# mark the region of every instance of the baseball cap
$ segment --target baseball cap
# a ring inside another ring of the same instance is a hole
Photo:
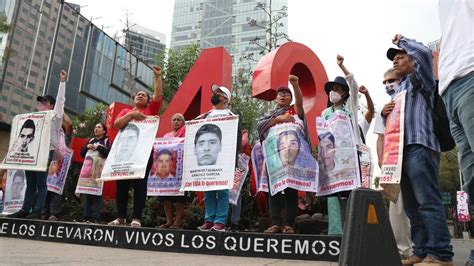
[[[219,86],[215,84],[211,86],[212,91],[215,93],[218,89],[223,92],[226,96],[226,97],[230,103],[231,97],[231,93],[229,89],[223,86]]]
[[[56,100],[55,99],[53,96],[49,95],[45,95],[43,96],[39,96],[36,98],[38,102],[42,102],[46,101],[53,105],[55,105]]]
[[[406,54],[407,52],[405,50],[393,48],[389,48],[387,51],[386,55],[389,60],[393,61],[393,57],[394,58],[396,54],[401,53],[402,53]]]

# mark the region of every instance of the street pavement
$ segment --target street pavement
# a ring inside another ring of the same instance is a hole
[[[204,265],[244,265],[248,266],[259,265],[305,265],[328,266],[338,265],[337,263],[331,262],[320,262],[297,260],[289,260],[242,257],[208,255],[190,254],[184,254],[169,252],[147,251],[90,246],[20,239],[0,237],[0,265],[45,264],[74,265],[188,265],[197,266]],[[460,266],[464,265],[471,249],[474,248],[474,240],[452,240],[455,254],[454,263]]]

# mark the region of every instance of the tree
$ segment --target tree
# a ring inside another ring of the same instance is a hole
[[[259,49],[259,55],[264,55],[272,51],[277,48],[283,43],[287,41],[291,41],[286,33],[281,31],[284,26],[282,20],[288,16],[288,10],[287,6],[283,6],[279,9],[272,9],[272,0],[268,0],[268,4],[266,1],[258,2],[255,8],[264,12],[266,17],[263,21],[258,21],[255,19],[250,20],[248,24],[253,27],[257,27],[265,30],[266,34],[266,38],[262,39],[258,36],[248,42],[253,46],[257,46]],[[241,60],[259,61],[255,56],[255,52],[251,52],[241,57]]]
[[[458,191],[460,187],[459,180],[458,150],[457,149],[450,151],[441,153],[440,165],[439,170],[439,180],[440,190],[444,192],[454,192]]]
[[[93,137],[93,131],[96,124],[105,121],[105,116],[108,106],[99,102],[94,108],[88,108],[82,113],[75,117],[74,117],[73,121],[74,135],[75,137],[84,138],[88,138]]]
[[[7,22],[7,18],[5,16],[1,15],[0,16],[0,32],[5,33],[10,32],[12,28],[12,26]]]
[[[163,83],[163,97],[166,102],[170,102],[177,90],[195,62],[199,56],[201,51],[200,46],[196,43],[194,43],[180,49],[173,49],[169,48],[166,53],[161,53],[157,55],[157,60],[158,64],[162,67]]]

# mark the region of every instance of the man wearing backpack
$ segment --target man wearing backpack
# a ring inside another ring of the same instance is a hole
[[[440,152],[440,145],[434,129],[433,112],[429,111],[434,101],[434,93],[437,87],[434,77],[431,51],[422,44],[398,34],[391,41],[401,49],[390,48],[387,52],[387,56],[393,63],[393,67],[397,76],[402,78],[400,84],[396,90],[396,94],[407,90],[406,98],[404,126],[404,140],[403,165],[401,183],[402,194],[406,213],[410,220],[412,240],[414,242],[413,255],[401,261],[403,265],[411,265],[417,263],[440,265],[453,265],[452,259],[453,255],[448,228],[438,184]],[[382,115],[386,118],[393,108],[394,105],[392,101],[383,107]],[[413,86],[410,76],[414,76],[419,82],[420,86]],[[424,95],[428,96],[426,100]]]

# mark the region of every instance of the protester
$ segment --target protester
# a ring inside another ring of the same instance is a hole
[[[109,139],[107,136],[107,126],[103,123],[96,124],[93,132],[94,136],[93,138],[89,139],[88,143],[83,146],[80,153],[82,157],[87,159],[86,156],[88,150],[97,151],[101,157],[105,159],[108,155],[110,150],[111,144]],[[85,197],[85,202],[83,216],[83,220],[86,222],[96,223],[100,221],[101,212],[103,201],[102,196],[86,194]],[[96,173],[97,177],[100,177],[100,173]],[[88,160],[84,160],[84,164],[86,164]]]
[[[204,193],[205,212],[204,223],[198,227],[198,230],[203,231],[225,231],[225,225],[227,220],[229,205],[229,189],[206,191]],[[212,85],[213,96],[211,98],[211,102],[213,106],[212,110],[197,117],[196,119],[202,119],[233,115],[229,108],[229,104],[231,100],[231,92],[226,87],[222,86]],[[214,147],[221,144],[218,131],[213,127],[209,127],[203,132],[209,132],[198,135],[196,132],[195,140],[196,144],[199,142],[198,138],[207,134],[206,141],[211,141],[216,144],[209,145],[209,148]],[[204,160],[203,158],[200,163],[211,164],[211,159]],[[240,146],[239,135],[237,140],[238,146]],[[213,124],[204,124],[208,126]]]
[[[37,97],[39,111],[54,110],[54,115],[52,119],[50,151],[47,165],[50,165],[55,151],[59,152],[65,149],[64,140],[64,133],[61,127],[63,119],[65,96],[65,84],[67,77],[67,72],[61,69],[59,87],[57,95],[57,103],[55,98],[49,95],[41,96]],[[8,216],[14,218],[37,219],[41,217],[41,212],[45,204],[47,193],[47,176],[48,172],[25,171],[27,185],[23,205],[19,211]],[[31,214],[30,211],[33,206],[33,202],[36,202]]]
[[[403,266],[421,262],[430,263],[437,263],[441,265],[453,265],[452,259],[453,255],[450,237],[438,182],[439,172],[440,148],[438,140],[434,132],[432,114],[429,110],[427,103],[422,94],[422,90],[428,95],[432,105],[437,86],[434,77],[432,55],[430,50],[422,44],[398,34],[393,37],[392,43],[402,49],[390,48],[387,52],[388,59],[392,61],[396,75],[401,78],[400,85],[396,90],[395,95],[403,91],[407,92],[405,108],[403,165],[401,183],[401,189],[406,213],[410,220],[412,241],[414,242],[413,255],[402,261]],[[384,106],[382,116],[386,118],[394,108],[394,103],[390,102]],[[412,83],[415,78],[421,85],[416,90]]]
[[[400,192],[397,202],[395,203],[391,201],[389,207],[389,220],[393,230],[399,253],[404,258],[409,258],[411,247],[413,246],[413,242],[411,240],[410,227],[409,220],[404,210],[402,193]],[[382,108],[377,112],[374,126],[373,133],[377,135],[377,141],[376,145],[379,167],[383,166],[382,165],[383,152],[385,137],[384,138],[385,131],[385,126],[381,114]],[[385,72],[383,82],[386,93],[390,96],[392,100],[400,83],[400,78],[396,76],[395,69],[391,68]]]
[[[374,104],[367,88],[363,85],[359,87],[359,92],[363,94],[365,96],[367,104],[367,110],[364,114],[364,116],[360,119],[359,120],[359,125],[361,133],[360,137],[361,136],[363,143],[366,143],[366,139],[367,133],[370,127],[375,111]]]
[[[59,215],[60,211],[62,195],[48,190],[44,208],[43,208],[42,212],[42,219],[47,220],[53,221],[57,221],[57,216]],[[71,118],[65,113],[63,115],[62,127],[64,134],[64,142],[65,146],[69,148],[71,144],[73,132],[73,126]],[[57,158],[57,160],[53,160],[49,167],[48,171],[53,173],[48,173],[48,176],[52,175],[56,175],[58,177],[56,174],[59,164],[61,158]]]
[[[472,30],[474,23],[474,2],[467,0],[440,0],[440,5],[444,4],[445,9],[440,9],[440,16],[442,35],[440,46],[439,62],[438,66],[439,80],[439,91],[446,106],[446,110],[450,121],[450,130],[458,148],[460,159],[460,167],[464,181],[463,189],[468,194],[470,209],[474,208],[474,112],[472,106],[474,99],[474,35]],[[470,265],[474,265],[474,249],[471,249],[469,260]],[[449,15],[446,17],[442,16],[442,11]]]
[[[357,143],[362,144],[361,132],[360,128],[357,128],[358,114],[358,91],[366,91],[365,87],[359,88],[353,74],[348,71],[344,64],[344,57],[340,55],[337,55],[337,64],[343,72],[346,78],[338,76],[333,82],[327,82],[325,85],[325,91],[329,98],[329,107],[324,110],[321,115],[327,121],[336,110],[341,110],[345,112],[350,116],[353,127],[353,132]],[[344,213],[345,205],[348,195],[348,193],[340,193],[336,196],[328,197],[328,218],[329,222],[328,235],[342,235],[342,213]],[[320,157],[319,160],[325,159]]]
[[[299,86],[299,77],[290,74],[289,79],[294,91],[295,103],[291,105],[292,100],[293,100],[291,91],[287,86],[283,85],[276,89],[277,94],[275,101],[277,105],[276,109],[267,113],[258,121],[257,126],[260,142],[263,143],[267,136],[270,128],[278,124],[288,122],[295,122],[298,117],[301,122],[305,120],[303,105],[303,99],[300,87]],[[297,190],[290,188],[286,188],[285,190],[270,197],[269,201],[272,215],[272,225],[264,231],[267,233],[277,233],[294,234],[294,222],[297,214],[298,194]],[[282,220],[281,213],[286,213],[286,221]]]
[[[164,202],[164,207],[166,218],[166,223],[159,226],[159,228],[181,229],[183,226],[183,219],[185,215],[186,196],[159,196],[158,199]],[[171,122],[173,130],[165,134],[164,137],[184,137],[185,133],[185,120],[183,114],[177,113],[172,116]],[[169,164],[168,171],[167,171],[170,176],[169,169],[171,168],[172,160],[172,153],[166,153],[160,154],[159,152],[158,156],[157,161]],[[176,207],[176,219],[173,219],[173,203]],[[156,170],[161,169],[161,167],[157,167]]]
[[[117,187],[116,194],[117,214],[118,218],[110,222],[109,225],[125,225],[126,223],[128,203],[128,193],[131,185],[133,187],[134,193],[133,210],[131,226],[134,227],[141,227],[141,221],[143,209],[145,205],[147,189],[147,181],[149,173],[153,163],[153,157],[151,152],[144,179],[124,180],[117,180],[116,183]],[[123,109],[118,115],[113,125],[117,130],[121,130],[125,128],[131,120],[144,120],[146,116],[157,115],[161,106],[163,101],[162,94],[162,85],[161,68],[158,66],[153,66],[154,80],[154,94],[151,98],[146,91],[140,91],[135,95],[133,103],[134,105],[133,109]]]
[[[185,119],[183,115],[179,113],[177,113],[173,115],[171,120],[172,128],[173,130],[165,134],[164,137],[166,138],[170,137],[183,138],[185,137],[185,133],[186,129],[185,124]]]
[[[242,206],[242,192],[241,190],[237,199],[237,205],[230,205],[231,213],[229,231],[237,231],[237,230],[239,226],[240,217]],[[251,155],[252,146],[249,143],[249,135],[247,130],[243,129],[241,132],[242,136],[241,147],[242,152],[249,156]],[[250,167],[250,161],[248,166],[246,167]],[[247,177],[243,177],[244,179]]]

